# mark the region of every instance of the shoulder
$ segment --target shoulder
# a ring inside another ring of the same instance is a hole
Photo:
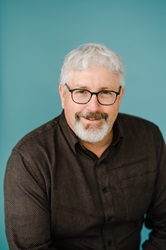
[[[47,176],[49,180],[49,178],[52,165],[51,165],[54,160],[55,142],[56,135],[60,132],[59,125],[59,120],[61,116],[59,116],[44,124],[30,132],[21,139],[14,147],[8,160],[7,169],[7,173],[11,173],[13,176],[13,173],[17,173],[17,176],[29,174],[35,178],[39,179],[43,186],[45,177],[42,176]]]
[[[137,129],[139,129],[138,125],[142,127],[147,127],[147,128],[151,127],[153,129],[157,129],[158,131],[158,126],[154,123],[146,119],[136,116],[128,114],[120,113],[119,112],[117,119],[117,120],[121,125],[122,126],[126,127],[127,126],[128,128],[132,128],[137,127]]]
[[[119,113],[117,119],[118,124],[123,132],[123,133],[125,136],[134,137],[135,139],[135,141],[138,137],[140,141],[140,138],[142,138],[142,141],[151,140],[156,141],[154,140],[158,140],[163,141],[164,140],[161,132],[158,126],[154,123],[146,119],[132,115]]]
[[[154,123],[146,119],[131,115],[125,114],[120,113],[117,118],[117,121],[118,125],[122,132],[123,136],[123,142],[126,148],[132,152],[135,150],[141,154],[141,155],[150,154],[152,159],[154,155],[158,155],[158,159],[162,157],[165,153],[163,153],[165,149],[165,141],[163,136],[158,126]]]
[[[32,151],[40,146],[45,145],[49,145],[53,139],[55,134],[58,127],[59,121],[58,123],[59,119],[60,116],[57,117],[49,121],[44,124],[33,130],[27,134],[15,145],[14,150],[20,151]]]

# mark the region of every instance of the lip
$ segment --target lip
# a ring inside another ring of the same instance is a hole
[[[100,119],[88,118],[84,117],[80,117],[81,121],[83,119],[85,121],[91,123],[100,123],[103,119],[104,118]]]

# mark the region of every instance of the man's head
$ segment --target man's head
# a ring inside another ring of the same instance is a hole
[[[95,67],[104,66],[113,73],[117,74],[117,75],[119,79],[119,84],[124,87],[125,82],[124,79],[124,67],[121,58],[113,51],[109,49],[105,46],[101,44],[90,43],[88,44],[84,44],[73,50],[66,56],[61,70],[60,81],[63,85],[64,84],[69,80],[71,70],[72,71],[83,71],[88,69],[91,67]]]
[[[66,56],[61,72],[59,89],[62,103],[66,119],[70,127],[81,140],[91,143],[95,143],[103,140],[108,137],[109,138],[112,133],[112,128],[117,116],[124,90],[124,69],[122,61],[118,55],[103,45],[90,43],[83,45],[72,51]]]

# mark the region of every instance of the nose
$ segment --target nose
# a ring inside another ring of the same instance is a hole
[[[93,111],[94,111],[98,110],[100,105],[97,99],[97,96],[94,94],[93,94],[90,100],[86,105],[88,110]]]

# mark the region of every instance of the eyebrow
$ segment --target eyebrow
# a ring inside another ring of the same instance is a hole
[[[115,88],[113,87],[103,86],[97,91],[108,90],[112,90]],[[77,86],[74,88],[79,89],[83,89],[90,90],[89,86],[84,85],[82,86]]]

